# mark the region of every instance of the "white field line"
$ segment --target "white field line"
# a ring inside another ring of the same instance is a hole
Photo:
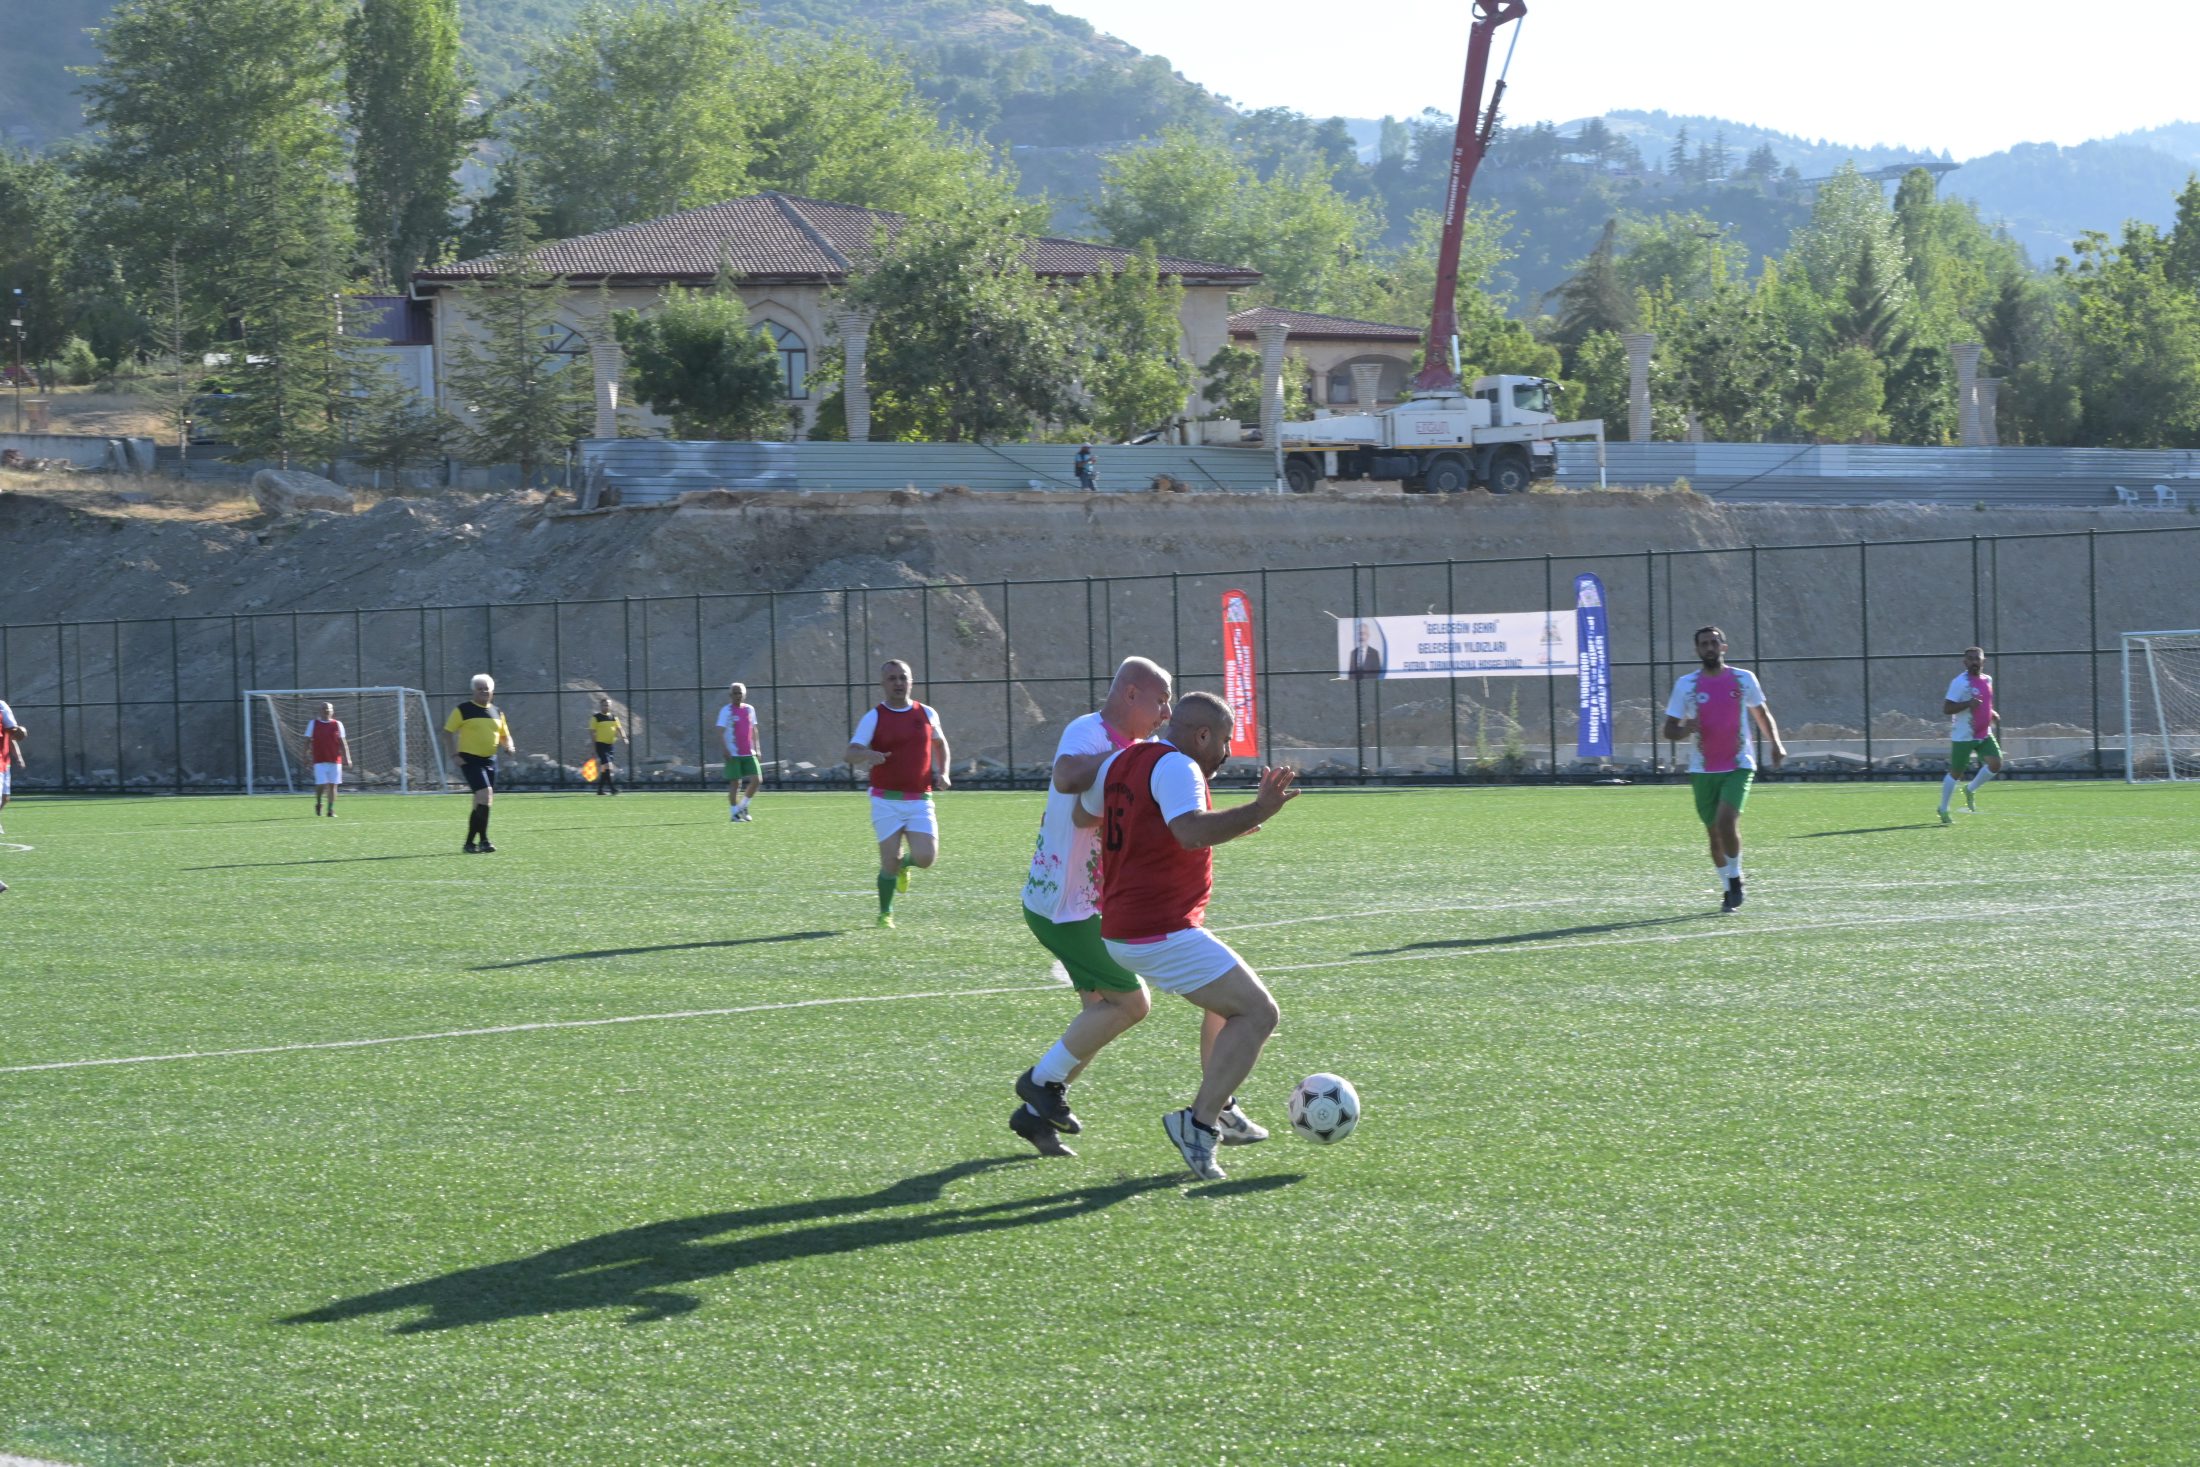
[[[1348,959],[1289,965],[1264,966],[1264,971],[1275,973],[1379,966],[1450,959],[1571,949],[1686,942],[1727,943],[1756,937],[1852,928],[1949,922],[1952,914],[1944,911],[1903,915],[1823,919],[1778,926],[1735,925],[1714,930],[1698,928],[1685,932],[1587,940],[1449,947],[1429,952],[1380,954]],[[2117,907],[2159,904],[2155,897],[2012,908],[1967,910],[1959,915],[1962,921],[1970,923]]]
[[[545,1021],[374,1038],[275,1045],[222,1050],[40,1063],[0,1067],[0,1074],[6,1074],[314,1051],[364,1048],[425,1041],[728,1016],[834,1006],[1014,994],[1053,992],[1055,987],[1021,986],[825,998],[746,1006],[666,1012],[582,1020]]]

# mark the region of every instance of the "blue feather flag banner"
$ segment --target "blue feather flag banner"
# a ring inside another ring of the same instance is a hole
[[[1583,758],[1610,758],[1613,753],[1609,641],[1604,588],[1598,575],[1583,572],[1575,578],[1579,713],[1577,735],[1577,756]]]

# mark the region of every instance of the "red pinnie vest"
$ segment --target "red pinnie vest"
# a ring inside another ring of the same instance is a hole
[[[881,703],[875,707],[876,721],[869,747],[889,756],[871,768],[868,785],[873,792],[894,792],[908,798],[918,798],[932,791],[933,733],[927,707],[913,700],[908,709],[894,710]]]
[[[1102,868],[1102,937],[1122,940],[1153,938],[1200,925],[1212,893],[1212,855],[1210,849],[1186,850],[1171,831],[1152,792],[1152,772],[1163,755],[1181,752],[1163,741],[1137,744],[1114,757],[1107,769],[1103,794],[1104,814]]]

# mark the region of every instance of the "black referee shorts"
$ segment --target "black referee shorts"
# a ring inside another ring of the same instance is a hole
[[[473,791],[493,790],[495,786],[496,766],[494,757],[463,754],[459,756],[461,772],[468,788]]]

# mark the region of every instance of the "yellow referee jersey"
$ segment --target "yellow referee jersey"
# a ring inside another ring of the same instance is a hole
[[[592,736],[595,742],[602,744],[614,744],[620,736],[620,727],[616,718],[597,717],[591,719]]]
[[[508,727],[502,713],[492,705],[481,705],[469,700],[458,705],[448,717],[444,726],[445,732],[457,732],[459,753],[489,758],[496,754],[501,743],[510,741]]]

